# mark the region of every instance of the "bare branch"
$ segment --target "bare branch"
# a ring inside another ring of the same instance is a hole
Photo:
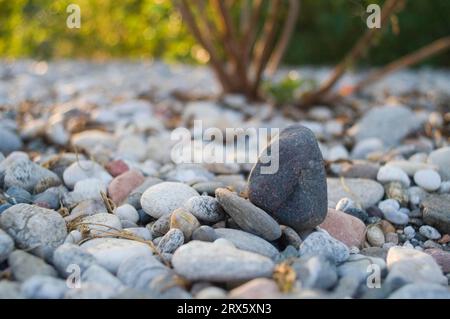
[[[263,72],[270,58],[272,52],[273,52],[277,29],[276,24],[281,5],[281,0],[272,0],[271,5],[269,16],[265,22],[263,34],[256,46],[255,51],[254,66],[255,64],[255,73],[254,80],[252,88],[253,93],[257,96],[257,91],[260,83]]]
[[[371,73],[364,79],[358,83],[354,86],[351,93],[356,92],[364,88],[386,76],[401,69],[411,66],[420,62],[423,60],[428,58],[450,48],[450,36],[448,37],[441,38],[422,48],[399,59],[392,62],[380,69]]]
[[[231,6],[227,4],[227,1],[219,0],[214,0],[213,3],[219,13],[220,18],[222,23],[224,32],[223,37],[223,41],[224,47],[228,54],[231,60],[234,65],[236,72],[232,72],[236,75],[235,79],[236,83],[240,83],[245,91],[248,91],[249,85],[247,75],[247,70],[241,58],[238,45],[239,41],[239,37],[234,27],[232,19],[230,15]]]
[[[252,14],[250,20],[245,29],[242,37],[241,46],[242,58],[244,65],[248,65],[248,63],[255,41],[258,31],[258,24],[261,14],[263,6],[263,0],[253,0]]]
[[[312,103],[328,92],[344,74],[349,66],[351,65],[362,56],[371,45],[376,35],[383,31],[392,16],[400,6],[399,5],[403,0],[386,0],[381,11],[381,28],[377,29],[376,28],[367,30],[363,36],[359,39],[355,45],[349,52],[343,60],[343,61],[336,66],[331,75],[320,87],[318,90],[307,95],[302,102],[304,104],[308,104]]]
[[[283,27],[282,34],[278,43],[277,47],[274,52],[269,62],[267,71],[269,75],[273,75],[277,70],[286,50],[298,20],[300,7],[300,0],[289,0],[288,16]]]
[[[229,90],[233,86],[227,73],[226,73],[222,63],[218,55],[210,38],[206,37],[201,31],[197,24],[193,15],[189,7],[187,0],[175,0],[175,3],[179,9],[181,13],[183,18],[194,36],[197,40],[210,55],[211,64],[214,70],[223,86],[225,90]]]

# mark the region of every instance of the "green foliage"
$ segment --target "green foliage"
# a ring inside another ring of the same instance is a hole
[[[299,78],[298,74],[290,73],[278,81],[273,82],[271,81],[264,81],[262,89],[265,95],[272,100],[277,104],[281,105],[290,103],[296,101],[302,93],[311,91],[317,87],[317,83],[316,83],[311,79]]]
[[[30,57],[39,59],[58,58],[141,58],[160,57],[173,61],[190,62],[201,59],[197,45],[183,24],[180,16],[168,0],[0,0],[0,57],[12,58],[21,57]],[[365,21],[366,17],[365,9],[368,3],[382,3],[382,0],[303,0],[299,22],[287,53],[284,63],[291,64],[331,64],[339,61],[346,52],[366,29]],[[396,35],[390,28],[363,62],[373,64],[383,64],[414,50],[440,37],[450,34],[450,0],[408,0],[406,9],[398,16],[400,33]],[[71,3],[79,4],[81,11],[81,29],[66,28],[66,6]],[[450,52],[429,60],[435,64],[450,66]]]

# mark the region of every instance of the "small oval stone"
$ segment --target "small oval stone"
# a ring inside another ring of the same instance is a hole
[[[196,217],[192,214],[188,212],[181,208],[180,208],[172,212],[170,220],[170,228],[176,228],[180,229],[183,233],[185,242],[189,241],[191,237],[193,232],[200,226],[200,224]]]
[[[417,185],[428,191],[432,192],[438,190],[441,184],[441,178],[439,174],[433,170],[429,169],[424,169],[426,170],[421,170],[417,171],[414,175],[414,180]]]
[[[369,243],[373,246],[378,247],[382,247],[385,242],[385,236],[383,232],[378,226],[374,225],[368,227],[366,236]]]
[[[191,187],[182,183],[170,182],[163,182],[150,187],[142,194],[141,201],[142,209],[148,214],[155,218],[160,218],[161,216],[169,214],[181,206],[189,199],[194,196],[200,195]]]
[[[419,228],[419,232],[428,239],[437,240],[441,238],[441,234],[434,228],[428,225],[424,225]]]
[[[184,241],[184,236],[182,231],[176,228],[173,228],[168,231],[162,238],[159,242],[157,246],[158,251],[162,253],[174,253],[179,247],[183,245]]]
[[[226,216],[222,208],[216,198],[209,196],[194,196],[189,199],[184,203],[183,208],[187,211],[192,214],[200,220],[210,223],[215,223],[221,220]]]

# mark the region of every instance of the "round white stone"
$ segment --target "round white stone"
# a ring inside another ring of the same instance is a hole
[[[384,166],[379,169],[377,176],[377,180],[382,183],[395,182],[399,182],[403,184],[404,186],[409,187],[410,185],[410,180],[407,174],[401,169],[396,167],[390,166]]]
[[[139,220],[139,215],[135,208],[131,205],[129,204],[125,204],[116,208],[114,214],[118,216],[120,220],[125,220],[129,221],[133,223],[137,223]]]
[[[141,198],[141,205],[143,210],[152,217],[157,218],[169,214],[176,209],[180,207],[191,197],[200,195],[196,190],[186,184],[174,182],[163,182],[150,187],[143,194]]]
[[[430,192],[438,190],[441,184],[441,178],[439,174],[433,170],[429,169],[423,169],[425,170],[420,170],[415,173],[414,176],[414,180],[417,185],[421,187]]]

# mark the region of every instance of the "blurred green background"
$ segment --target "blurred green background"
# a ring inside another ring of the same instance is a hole
[[[202,59],[201,51],[183,25],[179,14],[173,8],[170,0],[0,0],[0,58],[15,58],[30,57],[38,59],[63,58],[85,58],[96,59],[119,58],[145,58],[156,57],[171,61],[196,62]],[[383,0],[303,0],[299,22],[284,60],[286,64],[296,65],[303,64],[330,64],[338,61],[366,29],[365,22],[365,9],[368,3],[383,3]],[[405,10],[397,16],[397,28],[390,28],[382,38],[378,39],[378,44],[362,62],[373,65],[383,64],[414,50],[440,37],[450,34],[450,0],[408,0]],[[81,29],[66,28],[66,6],[71,3],[78,4],[81,8]],[[430,59],[426,63],[441,66],[450,66],[450,51]]]

